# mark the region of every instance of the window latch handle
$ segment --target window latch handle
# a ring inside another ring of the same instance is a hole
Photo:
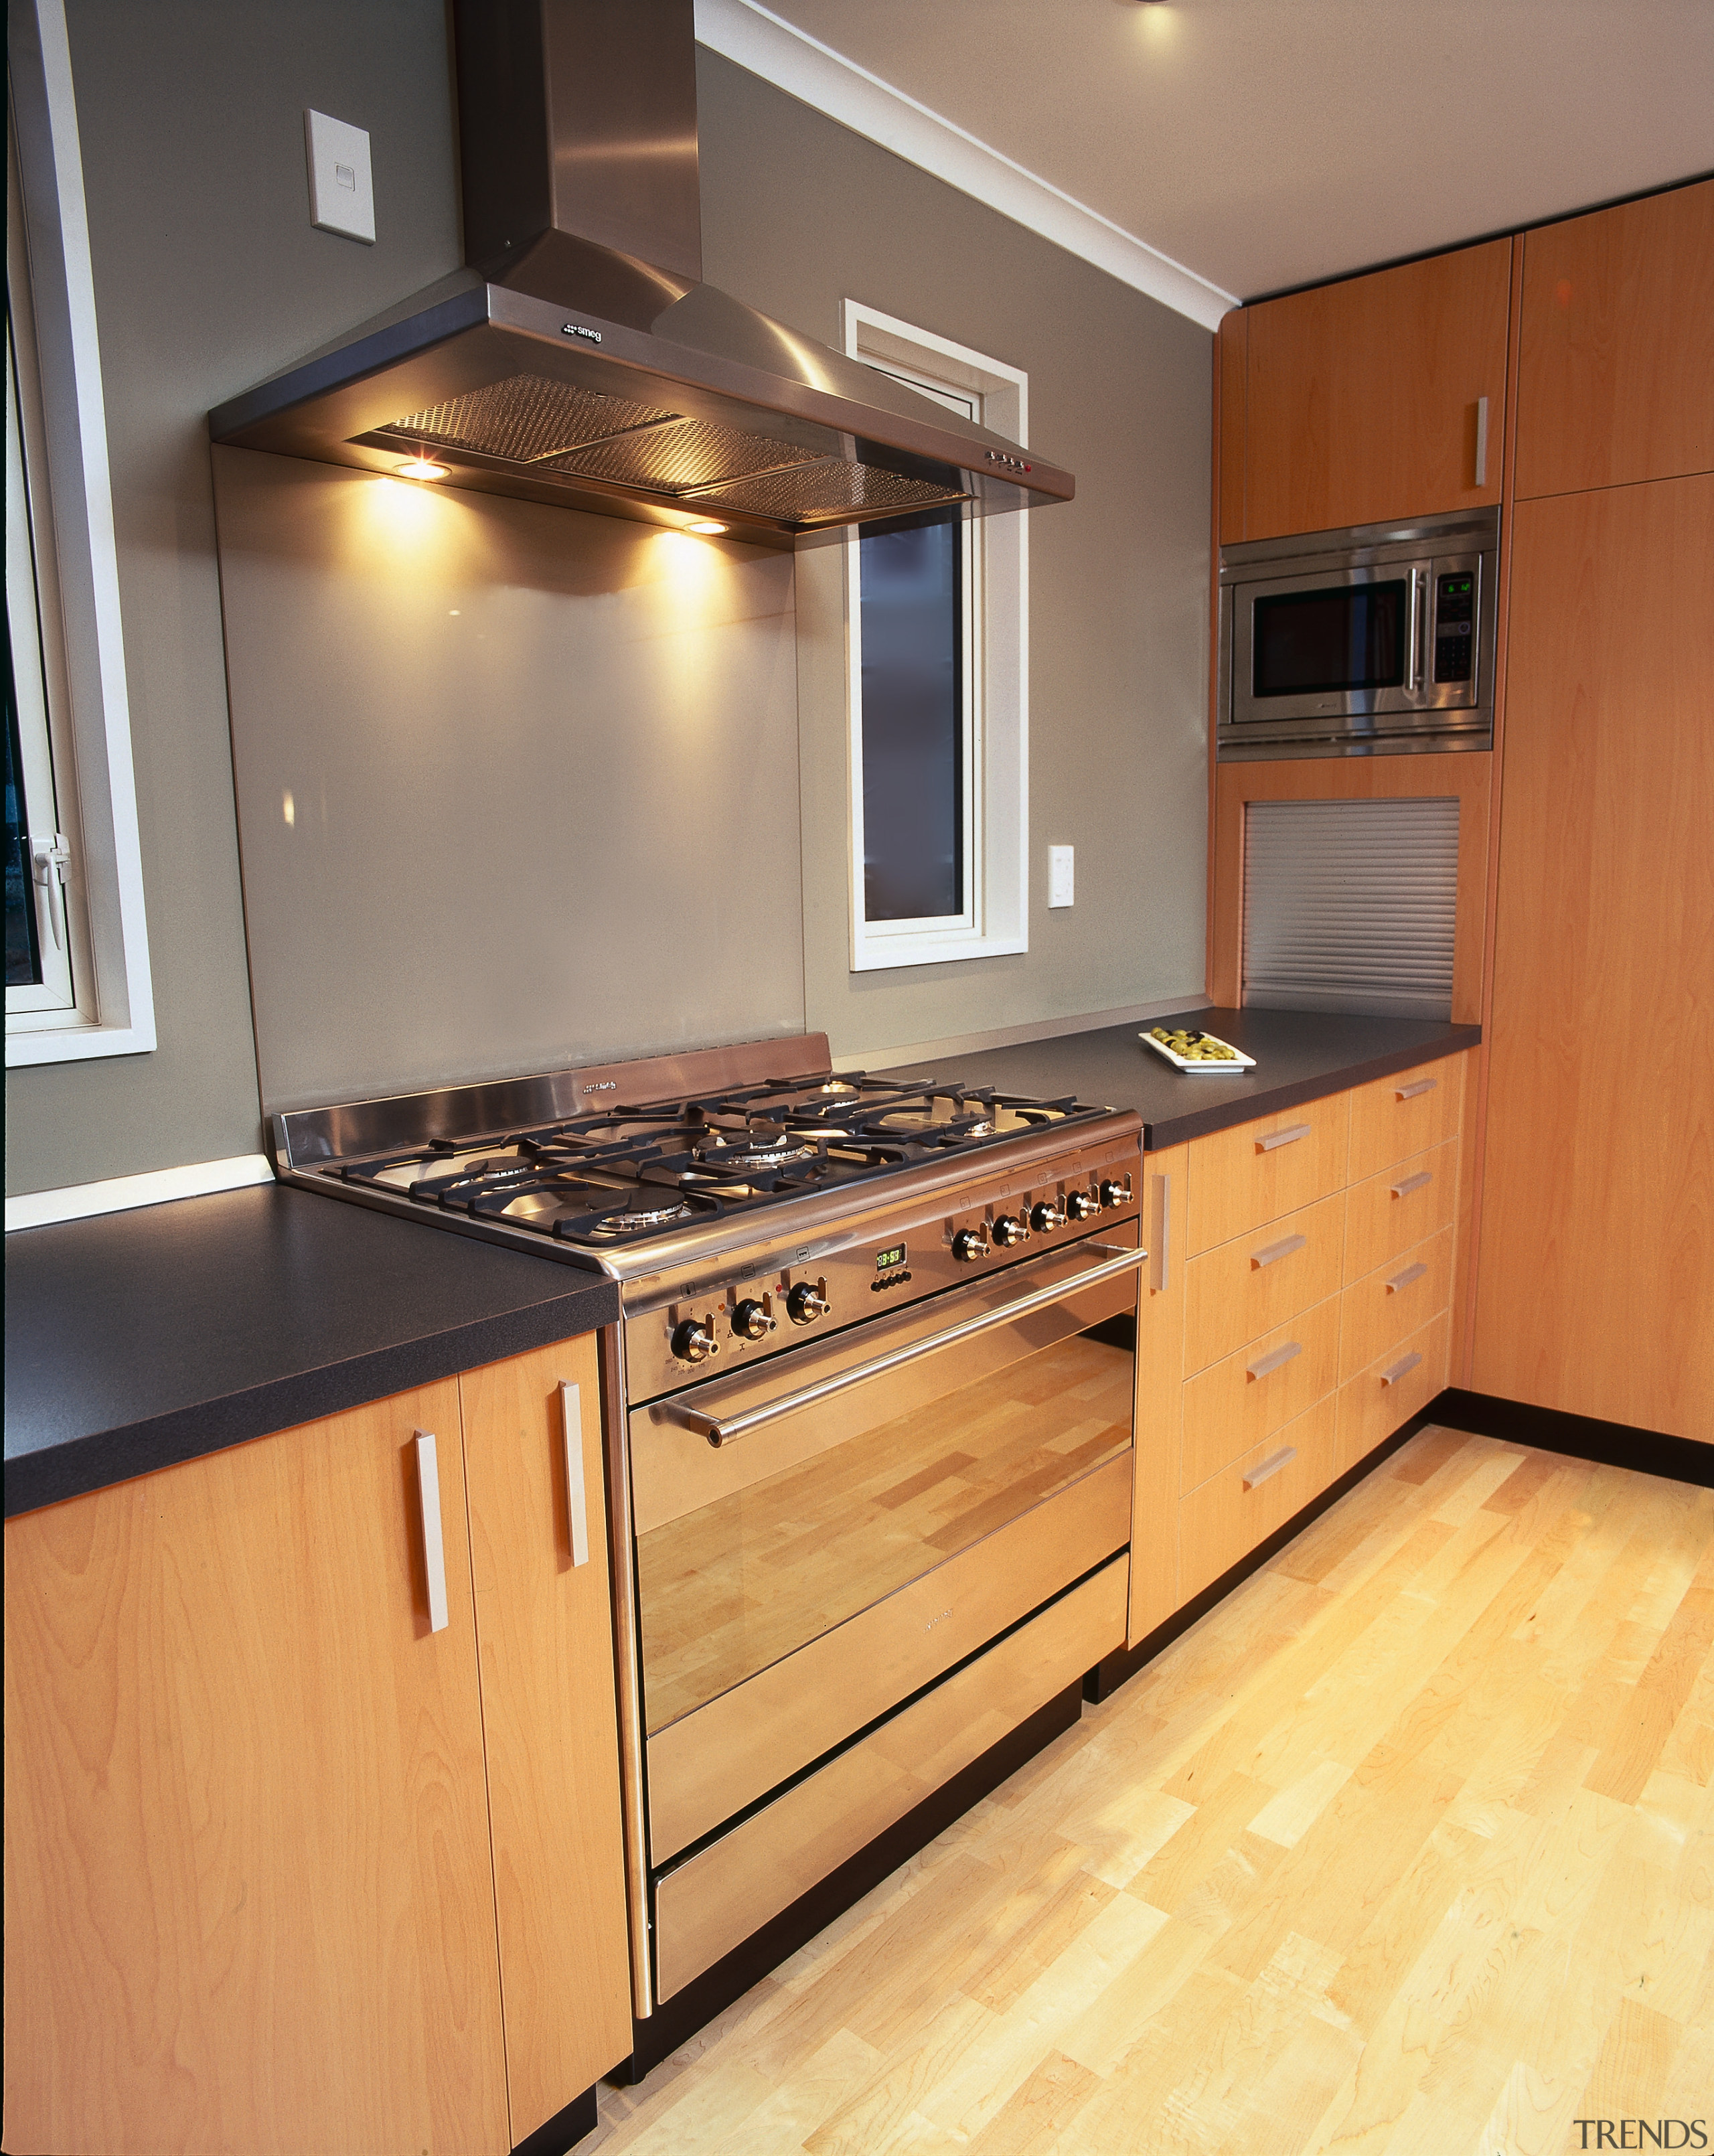
[[[60,917],[63,908],[61,901],[70,854],[64,834],[55,832],[51,840],[33,838],[29,840],[33,881],[44,895],[43,909],[48,915],[56,949],[64,947]]]

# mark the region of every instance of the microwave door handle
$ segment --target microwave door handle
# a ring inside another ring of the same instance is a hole
[[[1414,565],[1409,571],[1407,692],[1413,699],[1419,696],[1422,687],[1422,571]]]

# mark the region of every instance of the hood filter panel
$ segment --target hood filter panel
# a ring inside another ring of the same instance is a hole
[[[965,499],[960,492],[879,468],[826,457],[794,468],[744,480],[700,496],[698,506],[724,507],[793,521],[905,512]]]
[[[634,484],[677,494],[813,460],[816,453],[777,439],[693,420],[631,433],[553,461],[550,469],[621,484]]]
[[[523,372],[391,422],[376,432],[445,448],[458,448],[520,464],[536,464],[632,429],[653,425],[680,415],[540,377]]]

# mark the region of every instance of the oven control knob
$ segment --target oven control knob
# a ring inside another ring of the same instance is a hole
[[[1023,1219],[1016,1216],[1003,1214],[998,1217],[993,1224],[992,1233],[993,1242],[1003,1248],[1011,1247],[1028,1239],[1030,1231]]]
[[[1066,1213],[1051,1201],[1038,1202],[1031,1209],[1029,1219],[1032,1228],[1037,1232],[1048,1232],[1063,1226],[1067,1218]]]
[[[955,1260],[962,1262],[972,1262],[990,1255],[990,1246],[986,1232],[980,1228],[957,1230],[952,1237],[952,1250]]]
[[[760,1341],[775,1328],[776,1322],[770,1312],[766,1300],[747,1298],[737,1302],[732,1312],[731,1327],[734,1336],[752,1341]]]
[[[1132,1199],[1131,1178],[1127,1175],[1121,1182],[1115,1180],[1103,1180],[1100,1186],[1100,1201],[1101,1205],[1110,1209],[1128,1204]]]
[[[807,1282],[800,1282],[790,1289],[787,1300],[788,1315],[794,1324],[807,1325],[829,1312],[830,1306],[824,1295],[825,1282],[822,1281],[813,1286]]]
[[[1068,1194],[1065,1203],[1068,1214],[1071,1219],[1080,1222],[1091,1218],[1101,1210],[1101,1201],[1095,1191],[1075,1190]]]
[[[718,1342],[714,1334],[712,1317],[686,1319],[675,1327],[671,1337],[672,1353],[679,1360],[695,1365],[718,1353]]]

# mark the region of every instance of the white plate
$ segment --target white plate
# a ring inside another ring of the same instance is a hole
[[[1214,1060],[1190,1060],[1178,1055],[1147,1031],[1139,1034],[1138,1038],[1182,1072],[1197,1074],[1234,1075],[1239,1070],[1256,1068],[1256,1061],[1220,1039],[1198,1028],[1198,1037],[1217,1045],[1232,1048],[1234,1060],[1224,1059]]]

